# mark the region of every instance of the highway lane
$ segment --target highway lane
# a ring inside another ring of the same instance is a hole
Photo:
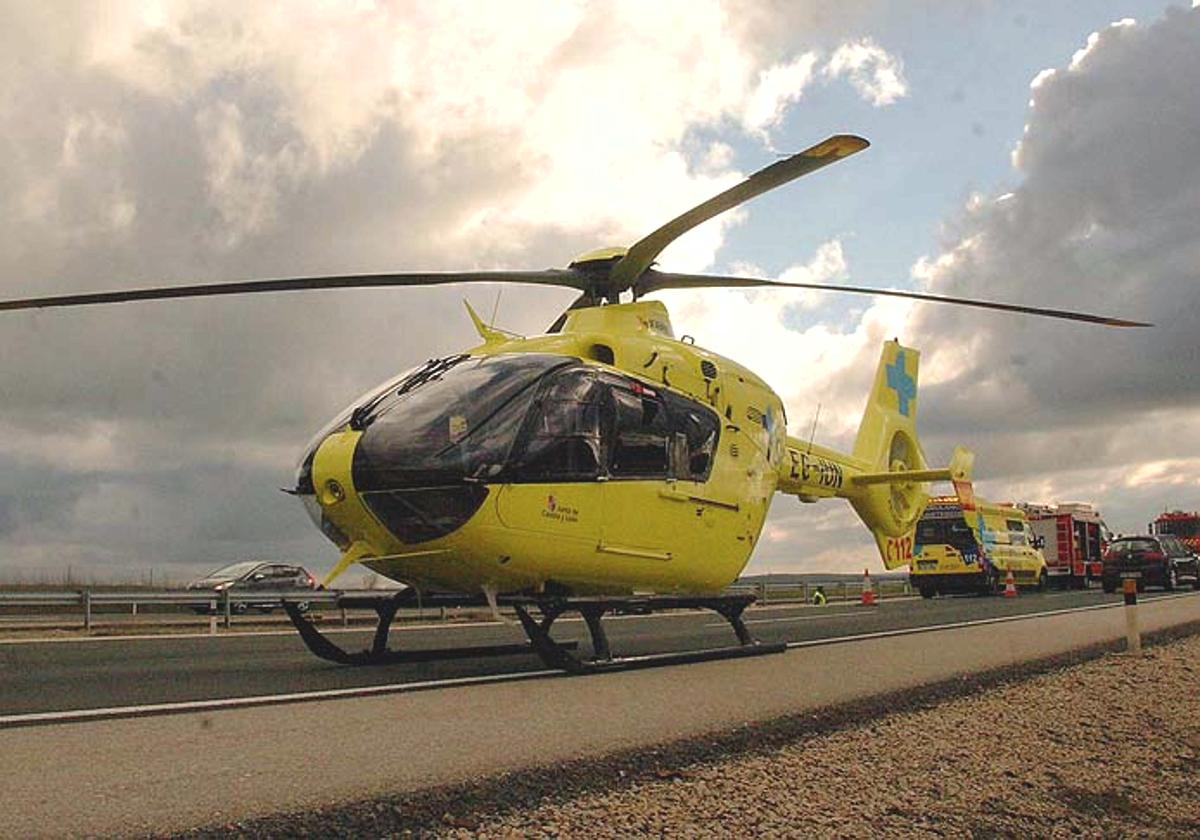
[[[219,699],[539,671],[545,667],[531,654],[357,668],[334,665],[315,658],[292,632],[164,638],[149,637],[13,643],[0,640],[0,715],[102,708],[131,705]],[[1108,603],[1120,598],[1093,591],[1021,595],[1016,599],[966,597],[885,601],[877,608],[838,604],[820,608],[795,605],[753,609],[745,615],[752,632],[763,641],[797,642]],[[734,636],[722,619],[710,613],[679,613],[645,617],[615,617],[605,623],[616,654],[639,654],[732,644]],[[416,649],[519,642],[524,636],[516,625],[491,622],[480,624],[444,624],[397,628],[393,633],[393,646]],[[556,638],[587,642],[583,622],[562,620],[556,625]],[[359,630],[330,634],[349,651],[368,645],[370,635]]]

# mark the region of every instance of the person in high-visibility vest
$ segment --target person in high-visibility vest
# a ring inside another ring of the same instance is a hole
[[[828,602],[822,586],[817,586],[811,598],[812,604],[814,605],[823,606]]]

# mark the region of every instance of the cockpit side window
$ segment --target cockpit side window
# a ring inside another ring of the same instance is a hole
[[[720,427],[719,419],[712,411],[693,401],[669,392],[666,397],[669,406],[672,431],[671,448],[671,474],[673,478],[703,482],[710,475]]]
[[[718,416],[699,403],[675,394],[659,391],[637,381],[588,366],[557,371],[547,377],[533,401],[501,481],[524,482],[586,481],[602,477],[614,479],[681,479],[703,481],[710,475],[720,425]]]
[[[1026,529],[1025,524],[1022,520],[1010,519],[1006,519],[1006,528],[1009,533],[1009,537],[1011,545],[1026,545]]]
[[[595,373],[586,369],[567,370],[553,378],[534,402],[510,466],[510,480],[529,482],[594,480],[599,476],[604,462],[604,428],[612,423],[606,420],[612,413],[606,389],[598,382]]]
[[[634,382],[630,388],[618,386],[611,389],[616,409],[616,424],[609,469],[614,478],[648,478],[667,477],[670,465],[668,443],[673,433],[664,401],[655,392]]]

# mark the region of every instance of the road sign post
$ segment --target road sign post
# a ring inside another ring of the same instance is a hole
[[[1135,576],[1124,577],[1122,589],[1124,598],[1124,608],[1127,636],[1127,652],[1138,655],[1141,651],[1140,632],[1137,613],[1137,591],[1138,581]]]

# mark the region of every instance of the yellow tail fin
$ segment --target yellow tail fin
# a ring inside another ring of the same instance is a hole
[[[974,456],[967,450],[957,447],[948,468],[930,469],[918,440],[916,429],[919,352],[892,341],[884,343],[874,382],[854,445],[853,456],[871,471],[851,477],[847,497],[857,513],[873,534],[885,568],[892,569],[911,563],[915,539],[915,526],[928,501],[928,481],[952,480],[968,489]]]
[[[874,381],[859,428],[852,454],[845,454],[789,436],[786,442],[787,456],[780,465],[777,491],[797,496],[804,503],[837,496],[847,499],[873,534],[885,566],[890,569],[910,563],[913,551],[915,526],[928,501],[927,482],[953,480],[959,493],[969,491],[973,454],[957,447],[948,467],[932,469],[927,464],[916,434],[918,351],[889,340],[883,346]]]

